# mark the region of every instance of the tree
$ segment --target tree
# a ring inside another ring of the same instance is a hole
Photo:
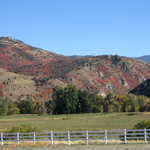
[[[91,112],[91,108],[89,106],[89,92],[85,91],[83,91],[79,90],[78,93],[78,97],[79,101],[78,99],[77,112],[80,113],[86,113]]]
[[[149,98],[148,98],[144,96],[139,96],[137,97],[138,99],[139,107],[139,111],[142,112],[144,112],[145,111],[147,106],[147,102],[150,101]]]
[[[4,98],[0,98],[0,115],[10,115],[19,113],[19,109],[17,107],[15,103],[9,100]]]
[[[33,112],[37,114],[41,114],[40,115],[42,114],[46,114],[47,113],[46,104],[44,101],[36,101],[34,105],[34,106],[33,110],[34,108]]]
[[[49,114],[53,114],[55,109],[56,109],[56,104],[54,100],[50,100],[45,102],[46,112]]]
[[[112,107],[109,107],[114,105],[114,95],[111,93],[109,93],[103,100],[103,112],[109,112],[112,110],[110,108]]]
[[[103,98],[102,97],[95,94],[93,94],[89,93],[87,99],[85,99],[86,107],[87,112],[90,113],[98,113],[103,111],[103,104],[102,106]]]
[[[1,98],[0,101],[0,115],[7,115],[8,113],[8,104],[7,99],[5,99]]]
[[[56,88],[53,95],[53,100],[54,100],[56,104],[55,113],[62,114],[70,114],[79,112],[77,110],[78,107],[76,106],[79,104],[78,93],[77,89],[73,86],[71,85],[66,86],[68,87],[62,88]]]
[[[31,114],[35,113],[35,108],[34,110],[35,106],[35,102],[32,100],[21,100],[21,101],[17,103],[18,108],[20,109],[20,113],[25,114]]]
[[[8,111],[7,115],[19,114],[20,112],[19,108],[17,106],[14,102],[9,101],[8,106]]]
[[[128,94],[126,95],[128,100],[128,104],[127,107],[128,105],[127,110],[129,112],[138,112],[139,110],[139,105],[138,100],[136,96],[132,94]]]

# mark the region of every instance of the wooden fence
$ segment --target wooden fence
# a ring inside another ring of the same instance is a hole
[[[150,129],[138,129],[136,130],[125,129],[121,130],[109,130],[89,131],[75,131],[55,132],[54,131],[48,132],[42,132],[22,133],[1,133],[0,138],[1,145],[5,144],[6,143],[15,143],[19,144],[22,142],[31,142],[35,144],[37,142],[41,142],[45,141],[50,143],[51,144],[69,144],[67,145],[76,144],[81,144],[79,143],[86,144],[90,144],[95,143],[99,144],[104,143],[104,144],[113,143],[124,143],[124,144],[136,142],[137,143],[148,143],[149,140],[150,142]]]

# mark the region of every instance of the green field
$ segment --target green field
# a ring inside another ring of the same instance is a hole
[[[125,129],[123,128],[131,129],[138,122],[142,120],[150,120],[150,113],[111,113],[103,114],[105,113],[101,113],[97,114],[86,114],[66,115],[41,115],[43,116],[35,115],[24,115],[4,116],[0,116],[0,131],[5,131],[9,129],[14,126],[18,126],[22,124],[29,124],[33,126],[38,128],[41,131],[58,130],[56,131],[69,130],[90,130],[109,129]]]

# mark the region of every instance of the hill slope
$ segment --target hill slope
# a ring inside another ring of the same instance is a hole
[[[137,60],[125,57],[113,56],[97,56],[95,57],[83,58],[76,60],[76,64],[79,64],[73,70],[66,74],[66,78],[65,78],[68,82],[73,84],[83,89],[84,89],[95,92],[101,93],[114,92],[121,93],[125,93],[132,89],[150,77],[150,65]]]
[[[70,63],[72,61],[69,58],[64,56],[55,54],[51,52],[47,51],[37,48],[31,46],[26,44],[21,41],[12,39],[7,37],[4,37],[0,38],[0,68],[8,69],[10,71],[23,74],[41,77],[45,77],[56,76],[55,72],[55,66],[57,66],[58,65],[61,69],[62,62],[65,66],[66,63]]]
[[[20,41],[8,38],[0,38],[0,68],[4,68],[11,72],[16,72],[14,73],[20,74],[27,75],[32,77],[32,81],[35,82],[36,91],[37,97],[40,97],[45,100],[48,99],[50,94],[55,86],[65,86],[68,84],[72,84],[81,89],[87,90],[91,92],[95,92],[100,94],[104,94],[110,92],[122,93],[126,93],[133,89],[146,80],[150,78],[150,64],[147,64],[141,61],[136,60],[131,58],[116,56],[106,56],[108,55],[100,56],[96,56],[94,57],[90,56],[73,59],[69,57],[64,56],[60,55],[54,53],[30,46]],[[0,83],[4,82],[0,78]]]
[[[29,97],[30,97],[37,94],[35,83],[32,79],[32,77],[23,75],[20,75],[15,73],[9,72],[3,69],[0,69],[0,96],[3,96],[13,100]]]
[[[150,79],[146,80],[142,83],[130,91],[132,93],[138,95],[143,95],[149,97],[150,97]]]

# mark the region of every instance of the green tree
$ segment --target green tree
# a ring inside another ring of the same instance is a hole
[[[20,112],[19,108],[17,106],[14,102],[9,101],[8,106],[8,111],[7,115],[19,114]]]
[[[78,112],[77,107],[78,109],[77,105],[79,104],[78,93],[77,89],[74,86],[70,85],[64,88],[56,88],[53,95],[53,99],[56,103],[55,113],[62,114],[69,114],[76,113]]]
[[[89,96],[90,98],[89,94],[90,96],[89,92],[85,91],[83,91],[79,90],[78,93],[78,99],[79,99],[77,107],[77,112],[80,113],[86,113],[91,112],[91,108],[89,106]]]
[[[86,101],[87,105],[88,106],[86,106],[88,111],[86,112],[88,112],[91,113],[89,112],[94,113],[98,113],[103,111],[103,104],[102,106],[103,98],[102,97],[95,94],[89,94],[87,100],[86,98],[87,103]]]
[[[139,96],[137,97],[138,99],[139,107],[139,111],[142,112],[144,112],[146,110],[147,102],[150,101],[150,99],[144,96]]]
[[[53,114],[56,108],[56,104],[54,100],[50,100],[45,102],[46,112],[49,114]]]
[[[36,105],[34,101],[32,100],[22,100],[18,102],[17,105],[20,110],[20,113],[23,114],[31,114],[35,113],[35,105]]]
[[[109,93],[103,100],[103,112],[107,112],[105,113],[110,112],[111,112],[112,108],[111,108],[114,104],[114,95],[111,93]]]
[[[7,115],[8,113],[8,104],[7,99],[5,99],[1,98],[0,101],[0,115]]]
[[[4,98],[0,98],[0,115],[10,115],[19,113],[19,109],[18,109],[16,104],[13,102],[9,100]]]

